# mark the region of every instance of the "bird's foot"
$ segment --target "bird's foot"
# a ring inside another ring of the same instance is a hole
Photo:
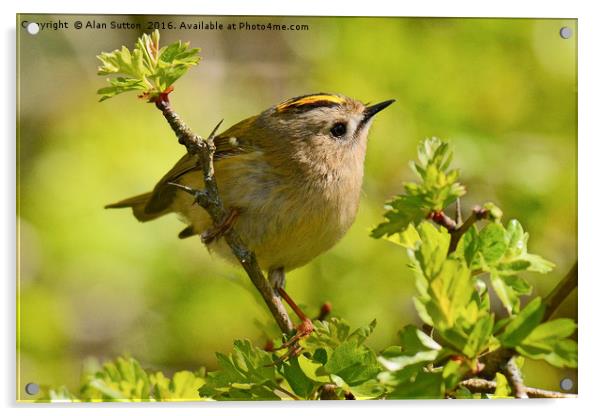
[[[299,344],[299,341],[308,336],[313,332],[314,328],[312,323],[309,318],[305,318],[296,328],[296,333],[290,339],[285,342],[279,347],[273,350],[275,351],[287,349],[287,352],[281,356],[275,361],[270,365],[277,365],[282,363],[286,361],[299,355],[304,348]]]
[[[201,235],[201,239],[204,244],[208,244],[220,238],[230,230],[233,226],[235,222],[239,215],[239,211],[235,208],[231,208],[226,216],[221,223],[216,225],[205,231]]]

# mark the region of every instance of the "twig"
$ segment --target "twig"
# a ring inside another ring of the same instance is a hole
[[[577,286],[578,284],[578,263],[576,262],[569,271],[550,293],[545,297],[544,302],[546,308],[543,320],[546,321],[553,315],[560,305]]]
[[[494,393],[496,389],[496,382],[480,378],[472,378],[460,382],[460,386],[465,387],[473,393]],[[576,398],[578,395],[529,387],[525,387],[524,390],[529,398]]]
[[[455,220],[456,224],[461,224],[463,221],[461,206],[461,202],[460,198],[457,198],[455,204]]]
[[[510,358],[502,370],[508,381],[510,385],[513,395],[517,398],[523,399],[528,397],[521,372],[516,363],[516,355]]]
[[[449,253],[454,252],[461,238],[470,228],[476,221],[486,218],[489,212],[488,210],[484,209],[479,206],[475,206],[472,211],[471,215],[458,227],[451,232],[451,237],[449,249]]]
[[[467,218],[465,222],[461,222],[462,218],[460,210],[459,200],[457,200],[456,207],[456,221],[442,211],[436,211],[430,212],[427,218],[447,229],[451,236],[450,245],[448,250],[448,254],[454,252],[461,238],[470,228],[476,221],[487,218],[489,214],[489,210],[476,206],[473,209],[471,215]]]
[[[163,94],[155,101],[155,105],[162,113],[178,138],[179,142],[187,148],[188,153],[198,157],[198,163],[204,174],[204,190],[200,191],[181,186],[180,188],[194,195],[196,202],[206,210],[211,217],[214,224],[222,224],[228,215],[228,211],[224,206],[220,196],[214,174],[213,158],[215,150],[215,146],[213,142],[214,136],[221,123],[217,125],[206,140],[195,134],[171,108],[167,94]],[[282,332],[289,334],[294,330],[292,323],[285,308],[280,299],[273,290],[258,264],[255,254],[247,248],[235,229],[231,228],[225,232],[223,237],[255,286],[260,293]]]
[[[451,234],[455,231],[457,227],[457,223],[444,212],[442,211],[431,211],[427,217],[427,218],[440,225],[447,229]]]

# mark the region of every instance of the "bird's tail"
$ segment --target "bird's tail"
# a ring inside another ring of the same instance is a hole
[[[167,214],[170,210],[166,210],[161,212],[154,212],[150,213],[146,212],[146,207],[148,203],[152,196],[152,192],[147,192],[118,202],[107,205],[104,207],[109,209],[116,208],[126,208],[131,207],[134,215],[139,221],[144,222],[153,220],[163,215]]]

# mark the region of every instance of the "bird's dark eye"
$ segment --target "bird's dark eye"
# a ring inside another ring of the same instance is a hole
[[[347,130],[346,125],[345,123],[339,122],[341,123],[337,123],[330,129],[331,134],[335,137],[340,137],[344,136]]]

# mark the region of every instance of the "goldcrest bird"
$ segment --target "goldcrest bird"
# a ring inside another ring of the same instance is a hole
[[[239,122],[215,137],[216,152],[214,156],[215,175],[224,206],[236,213],[232,225],[249,249],[255,252],[260,267],[267,272],[274,286],[284,286],[284,273],[304,265],[336,244],[347,231],[354,221],[358,208],[362,183],[368,133],[374,116],[395,101],[390,100],[369,106],[340,94],[319,93],[291,98],[256,115]],[[193,203],[193,196],[170,184],[175,183],[198,189],[203,189],[203,175],[194,157],[185,154],[151,191],[107,206],[111,208],[131,207],[136,218],[144,223],[170,213],[177,213],[189,225],[179,234],[180,238],[204,234],[208,249],[229,260],[236,261],[224,239],[210,238],[213,222],[203,208]]]

